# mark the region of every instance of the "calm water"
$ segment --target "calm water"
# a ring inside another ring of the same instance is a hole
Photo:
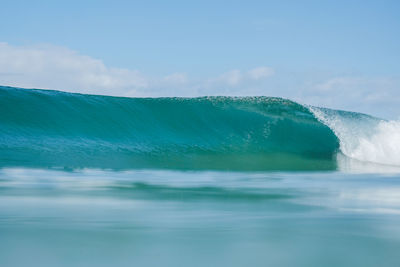
[[[87,170],[69,172],[52,170],[4,168],[0,172],[0,266],[271,266],[400,266],[400,174],[361,174],[341,172],[228,172],[132,171],[123,172]]]

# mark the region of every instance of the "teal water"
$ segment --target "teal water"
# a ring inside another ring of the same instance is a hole
[[[363,114],[306,106],[285,99],[264,97],[140,98],[123,98],[75,94],[53,91],[0,87],[0,266],[270,266],[400,266],[400,229],[400,126],[398,122],[384,120]]]
[[[333,157],[339,147],[337,139],[330,129],[318,121],[308,109],[296,103],[284,99],[263,97],[251,98],[206,97],[200,98],[125,98],[72,94],[61,92],[0,87],[0,166],[25,166],[38,167],[130,169],[135,168],[192,169],[241,170],[320,169],[335,169]]]
[[[400,176],[391,174],[348,174],[336,172],[312,173],[273,173],[150,171],[131,171],[121,172],[92,170],[73,172],[27,169],[3,169],[0,174],[0,266],[225,266],[399,266],[400,232]]]

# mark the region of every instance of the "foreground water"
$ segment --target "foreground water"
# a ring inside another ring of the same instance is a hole
[[[400,176],[396,174],[363,174],[340,172],[224,172],[192,171],[146,171],[142,170],[124,171],[81,170],[72,172],[52,170],[5,168],[0,171],[0,266],[343,266],[400,266]]]

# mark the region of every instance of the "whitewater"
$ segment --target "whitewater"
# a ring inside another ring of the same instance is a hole
[[[375,118],[360,114],[340,112],[321,108],[311,107],[309,108],[318,119],[332,130],[338,138],[340,143],[340,151],[349,158],[358,160],[364,162],[378,163],[380,164],[400,166],[400,121],[389,121]]]

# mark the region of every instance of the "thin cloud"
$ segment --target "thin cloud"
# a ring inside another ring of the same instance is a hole
[[[188,82],[188,78],[186,74],[184,73],[174,73],[169,75],[168,75],[163,78],[163,81],[167,83],[180,85],[185,84]]]
[[[400,95],[399,91],[400,85],[400,80],[393,77],[373,77],[351,76],[345,76],[341,77],[334,77],[318,83],[302,90],[301,95],[296,98],[304,103],[320,106],[328,107],[367,113],[388,118],[398,118],[400,111],[399,105],[400,101]]]
[[[247,71],[233,70],[227,72],[214,78],[199,80],[192,80],[184,73],[174,73],[161,77],[151,77],[137,70],[111,67],[105,65],[101,60],[86,56],[67,48],[49,45],[33,46],[15,46],[0,42],[0,84],[5,85],[28,88],[56,89],[71,92],[124,96],[197,96],[202,94],[225,94],[229,95],[236,94],[243,95],[243,87],[246,81],[259,80],[273,75],[274,71],[270,68],[261,66]]]
[[[222,75],[217,78],[213,80],[210,81],[213,83],[223,83],[230,86],[237,86],[243,82],[251,81],[255,81],[267,78],[272,76],[276,73],[275,72],[272,68],[263,66],[261,66],[253,69],[247,70],[249,71],[232,70],[222,74]]]
[[[388,118],[397,118],[400,114],[399,104],[400,100],[400,77],[380,77],[340,76],[309,82],[303,76],[296,78],[291,74],[280,73],[276,74],[274,69],[266,66],[260,66],[246,70],[234,69],[210,78],[194,79],[184,73],[178,72],[159,77],[153,77],[136,70],[106,66],[101,60],[86,56],[70,49],[51,45],[31,46],[13,46],[6,43],[0,43],[0,85],[6,85],[27,88],[37,88],[61,90],[71,92],[120,96],[154,97],[163,96],[185,96],[189,97],[207,95],[227,95],[231,96],[260,95],[284,97],[308,104],[362,112]]]
[[[248,71],[247,73],[250,79],[257,80],[258,80],[269,77],[275,74],[275,72],[272,68],[266,67],[258,67]]]
[[[226,84],[230,86],[235,86],[239,84],[242,80],[243,78],[242,74],[240,70],[233,70],[223,74],[214,81],[217,82],[221,82]]]
[[[50,89],[56,89],[73,92],[104,94],[124,94],[124,90],[130,90],[143,88],[147,88],[149,84],[148,80],[139,71],[120,68],[107,67],[101,60],[95,59],[78,53],[69,49],[50,45],[26,47],[20,46],[12,46],[5,43],[0,43],[0,77],[1,84],[5,84],[13,86]]]

